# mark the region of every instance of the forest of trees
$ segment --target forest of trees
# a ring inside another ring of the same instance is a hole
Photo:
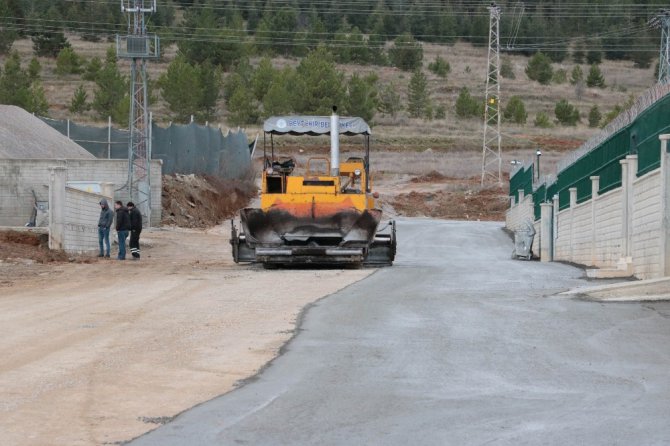
[[[405,108],[412,117],[437,118],[444,115],[444,107],[434,109],[424,85],[422,41],[447,45],[463,40],[478,46],[487,44],[490,2],[422,0],[327,1],[313,2],[302,0],[159,0],[158,13],[151,15],[148,27],[162,37],[163,45],[176,44],[180,54],[153,87],[167,103],[172,119],[185,122],[192,115],[205,121],[216,116],[216,101],[223,96],[234,124],[254,123],[269,113],[318,111],[337,100],[347,110],[372,118],[377,111],[394,115],[402,107],[393,86],[379,86],[375,77],[346,77],[335,68],[335,63],[394,66],[412,75]],[[657,54],[659,31],[648,27],[647,20],[658,12],[655,6],[644,1],[626,0],[598,1],[594,2],[526,1],[522,10],[517,2],[498,2],[502,8],[501,29],[503,50],[531,56],[526,72],[528,77],[543,84],[566,82],[567,72],[553,72],[551,64],[565,60],[590,65],[590,71],[573,70],[569,81],[578,88],[606,86],[597,66],[603,59],[632,60],[639,68],[648,68]],[[95,99],[89,105],[83,86],[77,90],[69,109],[76,113],[94,109],[99,116],[110,115],[123,122],[126,94],[109,90],[113,86],[126,89],[127,80],[118,70],[112,53],[104,60],[83,61],[71,50],[65,33],[75,33],[89,41],[112,41],[115,35],[125,33],[128,25],[118,2],[81,0],[0,0],[0,54],[9,54],[14,39],[31,38],[36,56],[58,58],[58,75],[78,75],[97,84]],[[321,104],[307,93],[292,99],[288,89],[308,88],[315,79],[326,80],[333,96]],[[21,87],[23,102],[35,110],[44,110],[43,98],[27,100],[29,90],[40,94],[39,75]],[[476,116],[480,108],[463,91],[457,108],[459,116]],[[303,58],[297,68],[275,70],[268,59],[277,56]],[[450,69],[447,60],[434,60],[427,68],[445,79]],[[5,75],[19,78],[14,54]],[[508,114],[518,121],[525,121],[525,110]],[[249,57],[262,57],[261,67],[251,67]],[[503,77],[515,75],[503,64]],[[184,86],[192,86],[185,95]]]

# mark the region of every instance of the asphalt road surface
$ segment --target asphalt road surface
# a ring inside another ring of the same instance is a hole
[[[399,224],[400,251],[395,265],[318,302],[306,312],[300,331],[277,360],[241,388],[189,410],[171,422],[131,443],[137,445],[376,445],[670,445],[670,303],[605,304],[552,296],[556,293],[585,283],[580,270],[564,265],[510,260],[512,245],[497,223],[408,220]]]

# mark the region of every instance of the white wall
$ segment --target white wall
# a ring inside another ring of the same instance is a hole
[[[100,208],[99,203],[103,196],[99,194],[91,193],[68,187],[65,188],[64,239],[64,244],[63,248],[66,252],[73,253],[89,253],[98,251],[98,229],[97,225],[100,213]],[[104,197],[110,201],[112,197]]]
[[[38,200],[48,201],[49,167],[58,166],[67,167],[67,181],[88,181],[113,183],[116,190],[114,199],[126,202],[130,199],[126,185],[128,173],[128,160],[106,160],[102,159],[86,160],[16,160],[0,159],[0,226],[24,226],[29,220],[32,212],[33,200],[32,189],[37,194]],[[152,163],[151,186],[152,216],[152,224],[157,224],[161,220],[162,170],[162,161],[155,159]]]
[[[661,223],[662,219],[661,210],[660,168],[638,179],[633,183],[633,193],[634,197],[633,204],[632,253],[634,270],[636,277],[643,278],[660,277],[660,264],[659,260],[662,253],[659,241],[661,236]]]
[[[532,195],[523,197],[522,201],[509,208],[506,213],[506,228],[513,231],[521,227],[525,227],[525,222],[529,220],[534,222],[534,207]]]
[[[622,235],[623,193],[621,187],[607,192],[596,199],[595,204],[595,247],[594,251],[595,265],[602,267],[614,267],[623,255]]]

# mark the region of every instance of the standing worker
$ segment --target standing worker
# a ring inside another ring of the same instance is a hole
[[[117,260],[125,260],[126,252],[126,239],[128,236],[128,232],[130,229],[130,218],[128,210],[121,201],[115,201],[116,223],[116,228],[118,236],[119,251]]]
[[[99,250],[99,257],[103,257],[110,258],[110,244],[109,233],[114,217],[113,211],[109,208],[107,200],[104,198],[99,202],[101,209],[98,226]],[[103,248],[103,241],[105,246],[106,252]]]
[[[130,220],[130,228],[131,232],[129,245],[133,260],[140,260],[140,247],[139,242],[140,234],[142,230],[142,215],[140,211],[135,206],[133,202],[127,202],[127,208],[129,212]]]

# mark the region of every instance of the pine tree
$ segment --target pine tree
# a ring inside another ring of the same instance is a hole
[[[95,56],[90,61],[87,65],[82,77],[84,80],[91,81],[95,81],[99,73],[102,68],[102,63],[99,57]]]
[[[527,120],[528,115],[525,108],[525,105],[519,96],[512,96],[504,110],[503,115],[505,120],[511,122],[518,124],[525,124]]]
[[[587,87],[592,87],[605,88],[605,80],[600,69],[597,64],[592,64],[590,69],[586,81]]]
[[[409,84],[408,97],[408,112],[410,117],[417,118],[425,117],[430,102],[428,90],[427,78],[421,69],[416,69],[413,74]]]
[[[384,83],[379,92],[379,101],[378,110],[385,115],[387,115],[395,118],[397,114],[402,108],[401,99],[396,85],[392,83]]]
[[[529,79],[534,80],[543,85],[549,85],[553,76],[553,70],[550,59],[542,53],[537,53],[531,57],[528,63],[525,71]]]
[[[460,92],[455,105],[456,113],[458,117],[464,118],[468,118],[478,116],[483,116],[483,107],[479,104],[477,100],[472,97],[467,87],[463,87]]]
[[[52,57],[56,57],[62,49],[70,47],[70,44],[62,31],[57,32],[43,32],[35,34],[32,38],[34,51],[37,56]]]
[[[171,119],[177,122],[186,123],[190,121],[190,117],[195,115],[200,111],[199,100],[202,95],[202,91],[199,84],[198,73],[198,69],[192,65],[188,63],[184,56],[180,55],[169,65],[167,71],[159,78],[158,83],[161,90],[161,94],[168,106],[170,113]]]
[[[580,114],[576,107],[568,102],[567,100],[563,99],[556,104],[554,112],[557,119],[562,125],[575,126],[580,119]]]
[[[71,47],[64,47],[59,53],[56,62],[56,74],[61,76],[71,74],[80,74],[82,71],[82,60]]]
[[[105,64],[100,71],[96,80],[96,88],[94,98],[92,104],[92,108],[97,112],[100,119],[105,119],[110,115],[116,123],[127,125],[129,112],[129,88],[127,80],[120,72],[117,65],[114,48],[110,48],[107,53]],[[124,104],[128,104],[125,109]]]
[[[354,116],[361,117],[369,123],[371,123],[373,119],[379,103],[377,84],[378,78],[375,74],[371,74],[364,77],[354,74],[347,83],[348,87],[348,100],[346,110],[349,115]]]
[[[294,91],[301,92],[294,96],[294,111],[298,113],[321,114],[326,115],[330,113],[333,105],[342,107],[346,102],[346,92],[344,82],[344,74],[337,70],[332,55],[325,48],[319,47],[302,60],[296,70]]]
[[[583,81],[583,76],[584,78],[583,72],[580,66],[576,65],[573,69],[571,73],[570,82],[572,85],[576,85],[580,82]]]
[[[410,34],[404,33],[395,39],[393,46],[389,51],[389,57],[392,64],[401,69],[407,71],[413,71],[420,67],[421,67],[423,59],[423,50],[421,44],[414,39]]]
[[[428,65],[428,69],[436,75],[442,78],[446,79],[451,70],[451,66],[445,59],[438,55],[433,62]]]
[[[41,72],[42,68],[40,63],[38,59],[34,57],[33,57],[30,62],[27,73],[30,80],[33,81],[39,81],[40,79]]]
[[[79,86],[75,91],[69,107],[69,111],[76,114],[82,113],[86,111],[90,108],[90,104],[87,103],[87,93],[83,85],[79,85]]]
[[[602,115],[597,105],[594,105],[590,110],[588,115],[589,127],[594,128],[600,127],[599,126],[602,119]]]

